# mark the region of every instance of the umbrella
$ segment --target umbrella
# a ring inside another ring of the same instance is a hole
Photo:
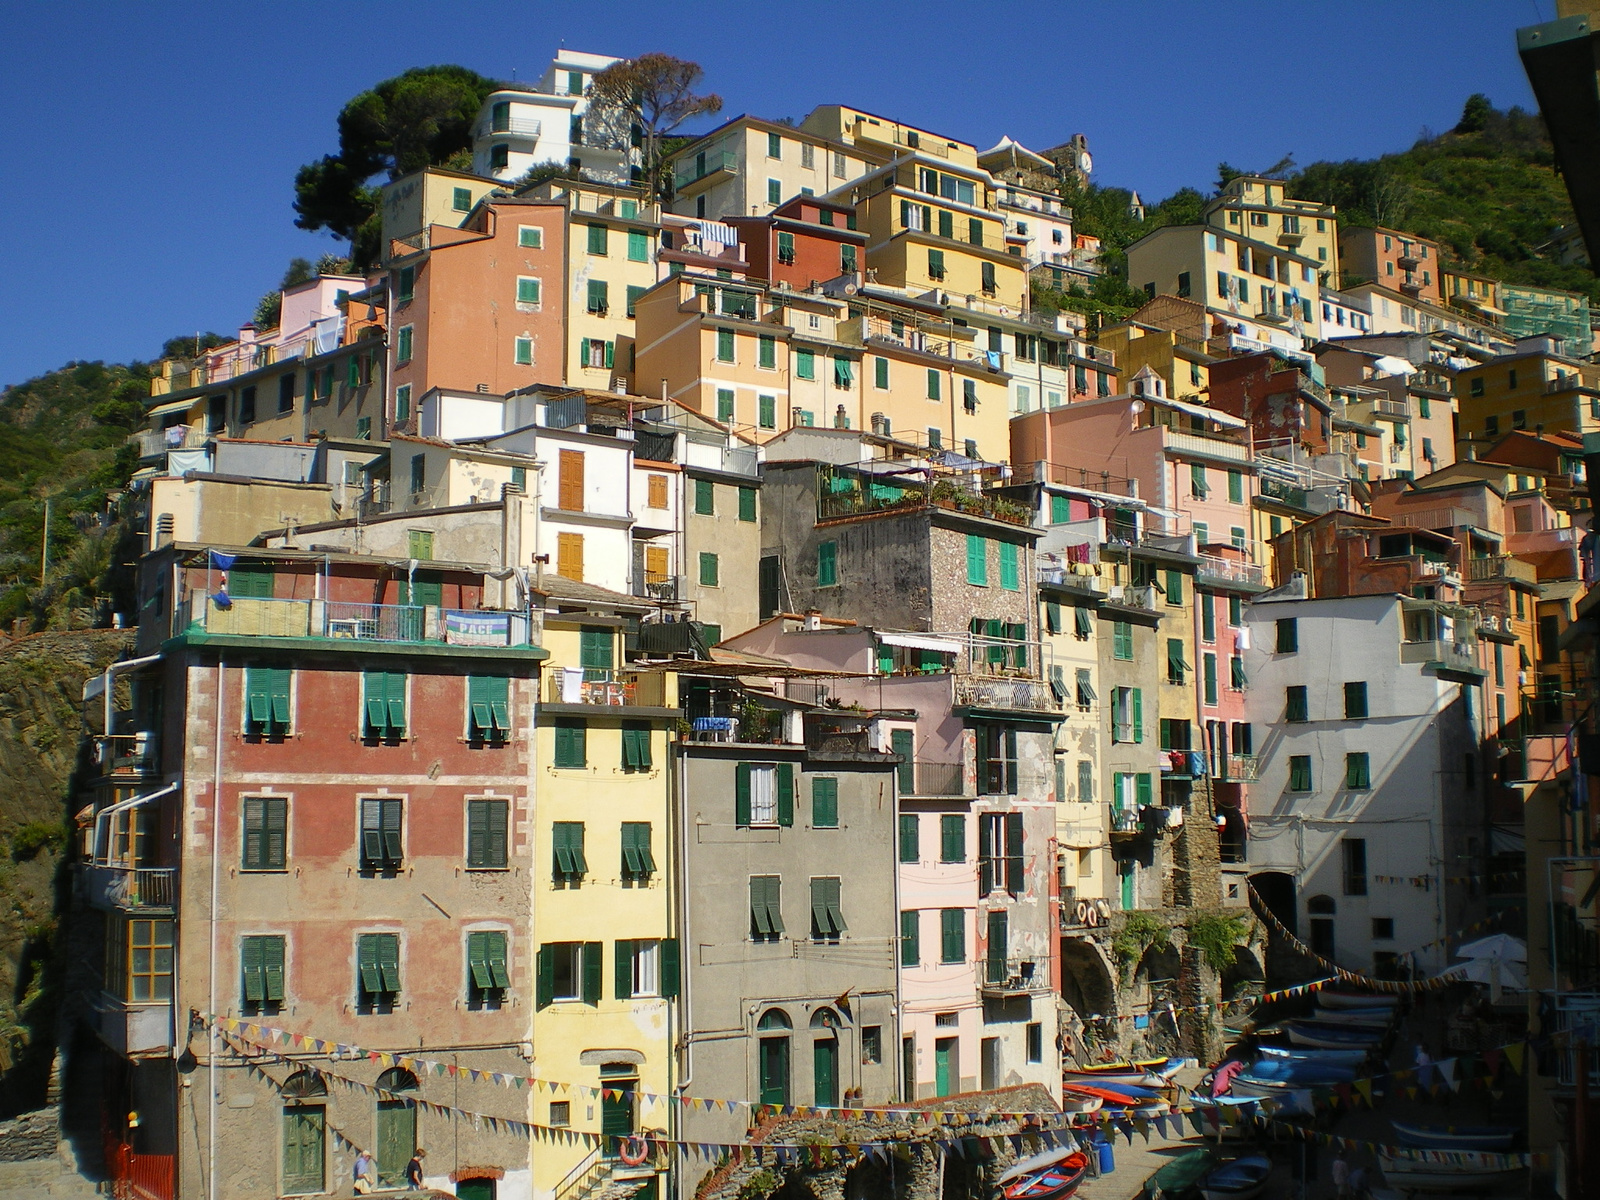
[[[1455,957],[1467,959],[1496,959],[1513,962],[1527,962],[1527,947],[1522,940],[1505,933],[1497,933],[1460,946],[1455,953]]]

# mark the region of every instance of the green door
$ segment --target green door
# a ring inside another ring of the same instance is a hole
[[[900,794],[906,796],[915,795],[914,752],[914,732],[910,730],[897,729],[891,731],[891,749],[894,754],[901,756],[904,761],[897,767],[897,781]]]
[[[813,1048],[814,1104],[823,1107],[836,1107],[838,1102],[837,1074],[838,1060],[838,1043],[836,1038],[816,1039]]]
[[[390,1187],[404,1185],[405,1169],[416,1147],[416,1110],[412,1104],[402,1100],[380,1100],[377,1106],[377,1143],[376,1162],[380,1186]]]
[[[935,1091],[938,1096],[950,1095],[956,1092],[959,1079],[958,1038],[940,1038],[935,1041]]]
[[[495,1180],[488,1178],[473,1178],[460,1181],[456,1185],[455,1193],[459,1200],[495,1200]]]
[[[400,636],[402,640],[422,640],[426,629],[424,607],[442,608],[443,578],[432,572],[418,571],[409,579],[402,577],[398,584],[399,603],[403,606],[412,606],[400,612],[401,630]]]
[[[1123,911],[1132,911],[1136,906],[1136,882],[1133,862],[1125,859],[1119,866],[1121,894],[1121,907]]]
[[[324,1144],[325,1110],[322,1105],[294,1105],[284,1108],[283,1151],[283,1191],[287,1194],[308,1194],[324,1191]]]
[[[764,1105],[785,1105],[789,1103],[788,1075],[789,1071],[789,1039],[785,1037],[768,1037],[760,1039],[760,1089],[759,1102]]]
[[[603,1154],[613,1157],[618,1151],[621,1141],[635,1132],[633,1093],[638,1085],[637,1079],[605,1079],[602,1083],[601,1132],[605,1136]]]

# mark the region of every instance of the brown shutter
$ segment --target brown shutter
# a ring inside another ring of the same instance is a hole
[[[558,547],[557,574],[574,582],[582,582],[584,577],[584,558],[583,535],[571,533],[559,533],[558,538]]]
[[[665,583],[669,576],[669,553],[667,547],[647,546],[645,550],[645,578],[647,583],[656,584]]]
[[[658,509],[668,508],[667,476],[653,474],[648,476],[648,507]]]
[[[584,511],[584,452],[563,450],[559,454],[559,507],[565,511]]]

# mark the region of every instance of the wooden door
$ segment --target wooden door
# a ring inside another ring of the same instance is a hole
[[[558,503],[561,510],[581,513],[585,506],[585,454],[580,451],[561,450],[559,454],[559,487]]]
[[[377,1110],[376,1162],[380,1186],[403,1186],[406,1167],[416,1147],[416,1111],[413,1105],[404,1101],[378,1101]]]
[[[284,1194],[308,1194],[322,1192],[324,1188],[325,1140],[325,1110],[323,1105],[289,1105],[283,1111],[283,1171],[282,1186]]]
[[[784,1105],[789,1103],[788,1075],[789,1071],[789,1039],[785,1037],[768,1037],[760,1039],[760,1103],[770,1105]]]
[[[818,1038],[813,1044],[814,1105],[825,1107],[836,1107],[838,1102],[837,1074],[838,1060],[838,1043],[836,1038]]]
[[[958,1038],[940,1038],[935,1041],[935,1093],[940,1096],[953,1094],[957,1089],[959,1081]]]

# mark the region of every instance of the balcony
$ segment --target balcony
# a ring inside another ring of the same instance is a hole
[[[953,680],[956,707],[1059,714],[1060,706],[1048,684],[1035,679],[974,675],[956,675]]]
[[[124,1057],[170,1057],[175,1047],[172,1004],[170,999],[147,1001],[127,1001],[105,992],[90,1001],[94,1014],[94,1025],[102,1041],[116,1053]]]
[[[167,451],[195,449],[202,448],[213,435],[208,433],[204,425],[198,423],[194,425],[175,425],[162,430],[146,430],[135,433],[131,438],[136,444],[141,461],[160,459]]]
[[[1468,559],[1468,579],[1473,582],[1488,581],[1513,581],[1537,584],[1537,571],[1533,565],[1509,555],[1499,555]]]
[[[1398,265],[1403,271],[1412,272],[1419,268],[1422,261],[1414,248],[1403,247],[1396,260]]]
[[[122,910],[152,913],[172,913],[176,904],[177,872],[175,868],[140,868],[94,863],[79,864],[79,879],[84,901],[93,907],[104,910]]]
[[[1273,324],[1282,324],[1287,322],[1292,318],[1292,314],[1287,310],[1274,306],[1262,306],[1258,308],[1255,315],[1257,320]]]
[[[1259,482],[1259,494],[1264,498],[1275,501],[1300,510],[1309,511],[1309,493],[1307,489],[1270,476],[1263,476]]]
[[[1250,448],[1244,444],[1188,433],[1179,432],[1164,426],[1165,432],[1163,442],[1165,450],[1179,455],[1219,460],[1229,463],[1245,463],[1250,461]]]
[[[662,601],[676,601],[684,598],[686,581],[683,575],[663,575],[645,574],[642,578],[636,577],[633,582],[632,591],[634,595]]]
[[[1107,585],[1099,574],[1097,567],[1089,563],[1070,563],[1062,566],[1048,566],[1042,565],[1038,567],[1038,580],[1039,584],[1067,589],[1089,595],[1104,596]]]
[[[1460,642],[1437,639],[1402,643],[1400,649],[1400,660],[1404,663],[1418,663],[1431,666],[1440,671],[1451,671],[1471,675],[1475,680],[1487,674],[1478,664],[1477,646],[1476,642]]]
[[[628,672],[575,668],[559,668],[549,672],[545,700],[546,704],[579,705],[601,707],[666,707],[665,675],[658,672]]]
[[[1226,587],[1230,585],[1258,588],[1264,587],[1264,570],[1262,565],[1209,555],[1200,555],[1201,561],[1196,570],[1196,583],[1206,583],[1216,586]]]
[[[1164,595],[1154,585],[1123,585],[1112,587],[1106,598],[1107,602],[1116,605],[1155,612],[1160,610],[1164,603]]]
[[[102,735],[94,738],[95,760],[103,775],[109,778],[137,780],[153,774],[158,770],[158,755],[154,733],[146,731],[124,734]]]
[[[1110,831],[1113,836],[1125,836],[1138,835],[1144,833],[1144,828],[1139,811],[1132,809],[1114,808],[1111,812]]]
[[[902,795],[921,798],[932,797],[961,797],[969,794],[966,787],[964,764],[960,762],[944,762],[919,760],[900,765],[899,778],[902,783]],[[909,772],[912,786],[908,792],[903,785]]]
[[[990,958],[985,960],[980,992],[987,999],[1005,999],[1016,998],[1047,990],[1050,986],[1048,966],[1031,959],[1003,958]]]
[[[335,647],[354,649],[380,648],[388,644],[420,646],[445,645],[466,649],[519,648],[544,656],[537,644],[538,627],[526,612],[450,609],[435,606],[375,604],[309,599],[236,598],[223,605],[202,589],[194,589],[174,613],[173,636],[193,638],[222,637],[319,639]]]
[[[474,139],[489,136],[503,136],[513,138],[537,139],[541,135],[542,123],[541,119],[519,116],[501,116],[497,119],[492,116],[479,122],[474,130]]]
[[[695,159],[680,163],[674,175],[674,188],[680,195],[689,189],[699,190],[699,185],[709,179],[713,184],[734,176],[738,170],[738,156],[730,150],[697,155]]]
[[[1373,401],[1373,415],[1393,418],[1409,420],[1411,416],[1410,407],[1407,401],[1391,399],[1377,399]]]
[[[1255,782],[1259,777],[1259,758],[1252,754],[1229,754],[1224,758],[1222,779],[1226,781]]]

